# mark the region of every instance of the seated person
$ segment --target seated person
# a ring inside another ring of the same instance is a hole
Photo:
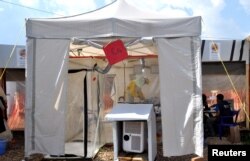
[[[215,97],[217,97],[217,104],[214,105],[215,109],[214,109],[216,112],[216,118],[218,122],[220,120],[220,116],[232,116],[232,112],[230,107],[230,103],[228,103],[228,102],[224,100],[224,96],[221,94],[219,94]],[[233,121],[232,117],[231,119],[230,117],[229,119],[225,121],[228,123],[232,123]]]
[[[203,110],[205,111],[209,111],[210,109],[208,106],[207,100],[207,96],[204,94],[202,94]],[[205,115],[203,116],[205,117],[210,117],[214,116],[210,113],[207,115],[209,116]]]
[[[209,129],[207,123],[207,118],[208,120],[210,116],[206,114],[203,112],[203,116],[204,130],[204,136],[206,139]],[[207,96],[204,94],[202,94],[203,109],[205,111],[206,110],[210,110],[208,106],[207,100]]]
[[[216,115],[214,117],[210,117],[205,121],[207,122],[205,122],[209,129],[211,135],[213,136],[215,135],[215,131],[217,131],[218,127],[217,128],[219,121],[220,123],[220,117],[223,116],[231,116],[232,113],[230,108],[230,104],[226,101],[224,100],[224,96],[225,95],[219,94],[216,96],[217,100],[217,104],[214,105],[209,108],[214,108],[215,112],[216,110]],[[232,118],[228,118],[230,119],[226,120],[227,123],[231,123],[233,120]]]

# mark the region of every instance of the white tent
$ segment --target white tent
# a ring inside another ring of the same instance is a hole
[[[162,130],[163,148],[164,156],[176,156],[194,153],[203,156],[203,134],[201,92],[201,71],[200,48],[201,17],[175,18],[170,18],[167,16],[154,13],[148,13],[137,9],[131,6],[122,0],[117,0],[111,4],[98,10],[84,14],[70,17],[47,19],[28,19],[26,23],[27,47],[27,78],[25,132],[25,155],[28,156],[34,153],[39,153],[55,155],[65,155],[65,137],[69,129],[66,126],[66,115],[69,111],[68,106],[68,101],[69,93],[68,86],[75,83],[68,79],[69,61],[69,52],[71,42],[81,41],[87,46],[98,46],[94,41],[118,38],[123,40],[126,44],[134,44],[138,42],[145,45],[140,48],[145,52],[149,51],[148,47],[141,41],[146,37],[153,37],[152,42],[155,48],[159,58],[160,99],[162,111]],[[95,86],[84,86],[88,88],[87,95],[83,101],[92,100],[83,106],[99,107],[97,100],[94,96]],[[88,71],[81,75],[89,81],[94,79]],[[85,61],[82,66],[90,68],[94,66],[89,61]],[[133,52],[129,52],[129,56],[133,56]],[[82,123],[77,126],[84,126]],[[78,93],[73,96],[78,97]]]

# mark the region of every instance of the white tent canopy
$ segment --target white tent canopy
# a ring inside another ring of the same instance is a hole
[[[200,22],[201,18],[199,17],[187,18],[170,18],[168,15],[169,20],[165,21],[167,15],[161,15],[154,13],[149,13],[141,11],[131,6],[124,1],[115,1],[114,3],[99,10],[92,12],[73,17],[58,18],[52,19],[27,19],[27,29],[26,34],[28,37],[43,38],[63,38],[67,39],[75,37],[82,38],[111,37],[109,36],[139,37],[172,37],[195,36],[199,36],[201,26]]]
[[[68,84],[72,83],[67,80],[69,65],[69,51],[71,40],[76,38],[78,39],[117,38],[132,38],[153,37],[159,60],[160,94],[162,113],[162,130],[163,148],[164,156],[176,156],[194,153],[203,156],[203,131],[202,118],[201,83],[200,37],[201,29],[201,17],[177,18],[170,18],[167,16],[154,13],[146,13],[131,6],[122,0],[119,0],[105,7],[95,11],[80,15],[69,17],[49,19],[28,19],[26,23],[27,47],[27,71],[25,137],[25,155],[28,156],[34,153],[61,155],[65,154],[65,116],[67,113]],[[92,86],[88,86],[88,99],[92,99],[90,95],[92,91]],[[90,102],[88,106],[94,106]]]

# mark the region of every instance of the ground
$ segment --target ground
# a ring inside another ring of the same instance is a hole
[[[4,155],[0,156],[0,161],[22,161],[24,158],[24,133],[22,132],[14,132],[14,139],[8,145],[6,153]],[[96,156],[93,160],[94,161],[112,161],[113,159],[113,146],[111,145],[107,145],[100,149],[100,150]],[[192,157],[196,157],[196,155],[188,155],[177,157],[171,157],[167,158],[162,156],[162,146],[158,144],[158,152],[156,160],[159,161],[190,161]],[[231,144],[228,140],[228,139],[224,137],[220,141],[218,137],[210,137],[206,139],[206,143],[209,145],[210,144]],[[37,155],[32,155],[30,158],[31,161],[54,161],[56,160],[52,160],[44,159],[42,155],[36,154]],[[204,146],[204,155],[205,161],[207,160],[207,146]],[[60,159],[62,160],[57,160],[60,161],[67,161],[64,159]]]

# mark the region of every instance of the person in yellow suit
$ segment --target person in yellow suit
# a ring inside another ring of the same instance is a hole
[[[144,86],[142,85],[149,84],[149,80],[148,79],[143,77],[138,77],[140,78],[131,81],[127,87],[128,97],[128,101],[130,102],[134,102],[134,98],[139,98],[141,102],[142,101],[145,100],[144,94],[143,93],[141,89]]]

